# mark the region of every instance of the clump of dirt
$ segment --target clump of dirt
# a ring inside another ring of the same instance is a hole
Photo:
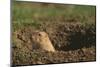
[[[50,39],[53,45],[56,50],[56,52],[48,52],[43,50],[37,49],[39,50],[33,50],[29,49],[32,47],[32,42],[31,38],[32,34],[36,29],[34,29],[31,27],[24,28],[16,31],[13,33],[13,37],[12,52],[12,64],[17,65],[21,65],[38,64],[47,64],[56,63],[73,62],[90,61],[95,61],[96,59],[96,33],[95,24],[84,25],[79,23],[60,23],[58,24],[54,23],[55,26],[52,26],[52,23],[51,25],[44,23],[45,24],[40,24],[40,28],[37,30],[44,31],[47,33],[48,33]]]
[[[91,61],[95,61],[96,57],[94,56],[96,56],[95,51],[95,47],[91,47],[89,48],[85,48],[79,49],[72,51],[74,50],[67,51],[63,51],[49,52],[41,50],[35,50],[31,52],[29,51],[25,52],[27,51],[16,50],[14,51],[13,56],[13,64],[18,65],[23,65],[38,64],[48,64],[61,63],[78,62]]]

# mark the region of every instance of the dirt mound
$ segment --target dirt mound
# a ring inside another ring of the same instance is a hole
[[[23,65],[38,64],[47,64],[62,63],[77,62],[91,61],[95,61],[96,57],[95,51],[95,47],[91,47],[89,48],[85,48],[79,49],[72,51],[66,51],[68,52],[62,51],[56,51],[55,53],[53,52],[49,52],[45,51],[35,50],[31,52],[30,51],[28,52],[17,50],[16,49],[13,55],[13,64],[18,65]]]
[[[57,50],[65,50],[63,51],[78,49],[84,47],[86,47],[95,46],[96,42],[96,30],[94,22],[93,24],[89,24],[75,23],[71,22],[73,23],[57,23],[59,24],[55,23],[57,24],[54,23],[53,24],[49,25],[45,23],[45,25],[40,25],[43,26],[39,29],[43,29],[42,30],[47,32],[50,38],[50,39]],[[54,26],[52,25],[54,24]]]
[[[12,61],[13,59],[12,64],[17,65],[21,65],[34,64],[38,64],[57,63],[72,62],[89,61],[95,61],[96,59],[96,50],[95,52],[96,48],[95,49],[96,45],[96,33],[95,24],[93,24],[87,25],[89,24],[84,25],[79,23],[63,23],[59,24],[55,24],[55,26],[50,25],[46,24],[40,25],[40,28],[37,30],[44,31],[49,34],[48,35],[53,45],[56,50],[56,52],[55,53],[51,52],[49,52],[41,50],[30,50],[32,42],[31,43],[32,39],[31,40],[32,33],[37,29],[30,28],[32,27],[26,28],[25,28],[18,30],[13,33],[13,37],[12,54],[12,58],[13,56]]]

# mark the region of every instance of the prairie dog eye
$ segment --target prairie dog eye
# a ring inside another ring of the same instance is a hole
[[[39,36],[41,36],[41,33],[38,33]]]

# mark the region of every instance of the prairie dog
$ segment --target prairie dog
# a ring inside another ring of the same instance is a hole
[[[55,52],[55,49],[52,44],[49,38],[47,33],[45,32],[36,31],[32,33],[32,36],[33,48],[36,47],[34,48],[42,49],[48,51]]]

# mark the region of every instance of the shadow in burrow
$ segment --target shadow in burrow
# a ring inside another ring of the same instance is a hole
[[[70,24],[68,25],[60,25],[57,30],[54,34],[49,34],[51,40],[56,50],[60,50],[65,51],[74,50],[84,48],[82,47],[88,48],[92,46],[96,46],[96,32],[95,25],[92,25],[92,24],[87,27],[79,24],[73,25],[75,24]]]

